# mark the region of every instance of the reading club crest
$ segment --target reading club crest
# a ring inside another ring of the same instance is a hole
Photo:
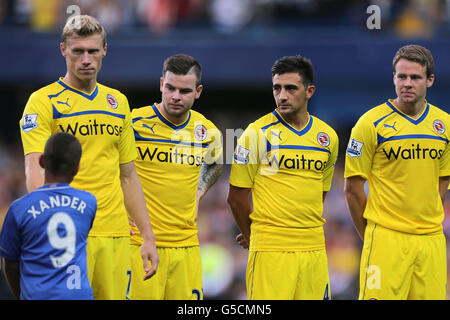
[[[199,125],[195,127],[194,132],[195,138],[200,141],[204,141],[206,139],[207,135],[207,130],[204,125]]]
[[[433,127],[435,131],[439,134],[443,134],[445,131],[445,127],[444,123],[440,120],[435,120],[433,123]]]
[[[112,109],[116,109],[118,107],[118,103],[117,99],[113,96],[109,94],[107,96],[107,100],[108,104]]]
[[[330,143],[330,139],[328,135],[326,133],[322,132],[320,132],[317,137],[317,139],[318,143],[324,147],[328,147]]]

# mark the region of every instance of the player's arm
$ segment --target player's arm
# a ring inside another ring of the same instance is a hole
[[[141,247],[141,255],[143,260],[143,264],[145,272],[144,280],[151,278],[156,272],[159,261],[155,244],[155,236],[152,229],[141,184],[136,171],[135,166],[133,161],[120,165],[120,177],[122,190],[123,190],[125,206],[128,212],[141,233],[143,240],[143,244]],[[151,261],[151,266],[148,265],[148,261]]]
[[[28,192],[31,192],[44,184],[44,171],[39,164],[39,157],[43,152],[45,144],[52,133],[53,111],[53,106],[47,95],[43,95],[35,91],[30,97],[24,109],[22,118],[19,122],[21,138],[23,148],[25,156],[25,164],[26,186]]]
[[[28,192],[31,192],[40,187],[44,184],[44,172],[43,168],[39,164],[39,158],[42,153],[34,152],[36,153],[30,153],[25,156],[25,165],[26,187]]]
[[[247,250],[249,246],[250,236],[250,230],[251,220],[249,216],[252,211],[249,196],[251,192],[251,188],[242,188],[234,186],[230,184],[229,189],[227,200],[230,207],[235,220],[241,232],[241,234],[237,236],[236,240]]]
[[[366,226],[367,222],[363,215],[366,206],[367,198],[366,194],[364,190],[365,179],[360,176],[352,176],[345,179],[344,193],[345,193],[346,200],[351,216],[354,225],[361,239],[364,239],[364,233]]]
[[[2,258],[2,269],[7,282],[10,289],[13,295],[16,299],[20,299],[20,265],[19,261],[7,260],[9,259]]]
[[[208,130],[208,135],[211,135],[212,141],[209,145],[203,162],[201,168],[200,175],[197,187],[197,205],[199,200],[201,200],[206,193],[214,183],[216,183],[222,173],[223,165],[220,160],[223,152],[223,148],[221,140],[221,132],[215,127]]]
[[[333,130],[330,134],[330,155],[326,165],[324,169],[323,176],[323,195],[322,200],[324,204],[328,192],[331,188],[332,181],[335,169],[335,165],[337,160],[339,148],[339,139],[336,133]]]
[[[201,200],[206,193],[211,187],[219,178],[222,172],[223,166],[222,164],[215,163],[211,164],[203,163],[201,167],[201,170],[197,188],[197,201]]]
[[[440,196],[443,204],[444,206],[446,194],[448,189],[450,180],[450,176],[446,176],[444,177],[439,177],[439,190]]]

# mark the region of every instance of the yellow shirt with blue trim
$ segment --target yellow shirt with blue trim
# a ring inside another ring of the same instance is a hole
[[[368,180],[369,190],[368,199],[364,213],[365,218],[390,229],[412,234],[432,234],[442,232],[442,222],[444,218],[444,212],[439,192],[439,177],[450,176],[450,159],[449,136],[450,119],[447,113],[428,103],[420,116],[414,119],[403,113],[393,104],[392,99],[366,112],[358,121],[352,130],[346,154],[345,177],[360,176]]]
[[[299,131],[286,122],[276,109],[272,112],[250,124],[238,140],[234,155],[230,176],[230,184],[237,187],[252,189],[253,210],[250,215],[251,223],[250,251],[296,251],[321,249],[325,247],[323,228],[325,221],[323,217],[323,192],[330,190],[334,168],[338,152],[338,138],[336,132],[327,124],[314,116],[308,115],[309,119],[305,127]]]
[[[129,236],[129,226],[120,181],[120,172],[119,165],[136,160],[136,154],[134,137],[131,126],[130,110],[126,97],[119,91],[100,84],[89,94],[80,91],[66,84],[63,80],[59,80],[32,93],[24,110],[20,125],[21,136],[25,155],[36,152],[43,153],[46,141],[52,134],[62,131],[72,134],[78,138],[82,147],[82,154],[79,171],[71,184],[72,187],[88,191],[96,196],[98,203],[97,213],[89,236]]]
[[[203,163],[211,164],[220,161],[222,154],[221,134],[214,124],[196,111],[190,109],[187,120],[180,125],[175,125],[163,116],[156,103],[151,106],[132,109],[132,119],[137,151],[136,169],[143,187],[147,207],[158,247],[186,247],[199,245],[196,221],[196,201],[197,187],[201,169]],[[133,228],[135,232],[131,237],[131,244],[142,244],[142,237],[137,229]]]

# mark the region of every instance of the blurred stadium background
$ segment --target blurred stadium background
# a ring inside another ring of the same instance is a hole
[[[315,0],[41,0],[0,0],[0,91],[2,106],[0,121],[0,223],[11,202],[25,193],[23,157],[18,122],[31,92],[65,75],[65,63],[59,52],[60,32],[68,14],[66,10],[71,5],[79,5],[82,14],[90,14],[98,18],[106,28],[108,36],[108,52],[98,79],[103,84],[117,88],[127,95],[131,108],[150,104],[160,100],[159,81],[163,59],[175,53],[187,53],[197,58],[204,68],[203,81],[205,88],[195,108],[211,120],[226,134],[226,129],[243,129],[251,122],[275,108],[271,90],[271,67],[274,61],[282,56],[300,54],[312,59],[315,68],[317,91],[310,103],[310,112],[332,125],[340,136],[340,152],[332,186],[325,203],[324,217],[328,220],[325,226],[332,299],[356,299],[358,291],[359,260],[362,243],[353,228],[343,194],[343,167],[345,150],[352,125],[367,109],[395,97],[392,81],[392,59],[398,47],[410,43],[422,44],[432,51],[436,65],[436,82],[427,95],[430,102],[448,111],[450,79],[450,0],[377,0],[371,1]],[[203,254],[205,299],[245,299],[245,271],[248,252],[236,245],[234,239],[238,231],[226,202],[229,168],[227,164],[221,179],[210,191],[200,206],[198,225]],[[381,29],[369,29],[366,23],[371,14],[365,11],[371,5],[377,5],[381,12]],[[11,299],[4,278],[0,277],[0,299]],[[450,221],[447,216],[443,226],[448,239],[450,234]],[[225,144],[232,147],[235,140],[226,138]],[[450,201],[446,202],[446,213],[450,215]]]

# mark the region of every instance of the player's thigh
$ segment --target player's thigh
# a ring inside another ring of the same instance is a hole
[[[408,299],[429,300],[445,300],[446,298],[447,273],[446,240],[444,234],[438,234],[440,235],[424,236],[417,236],[417,241],[420,241],[420,249],[413,274],[411,287]]]
[[[325,248],[320,250],[306,251],[301,251],[297,253],[299,261],[299,274],[294,299],[301,300],[327,300],[331,299],[328,268],[327,256]]]
[[[159,257],[159,262],[156,274],[151,278],[144,281],[143,278],[145,274],[143,267],[143,263],[141,255],[141,246],[132,244],[130,247],[131,249],[131,264],[132,276],[130,288],[130,294],[129,296],[131,300],[160,300],[164,298],[165,284],[167,273],[167,268],[168,260],[165,249],[157,248],[157,252]]]
[[[88,272],[95,300],[122,300],[127,298],[127,293],[131,275],[130,246],[129,237],[88,237],[87,254]]]
[[[276,252],[254,251],[250,251],[249,256],[246,276],[247,294],[248,300],[293,300],[297,284],[298,272],[298,260],[295,252]]]
[[[359,299],[363,300],[374,299],[391,300],[406,299],[410,288],[415,256],[415,246],[411,241],[412,239],[406,234],[387,229],[373,223],[369,223],[366,228],[364,239],[364,244],[361,257],[360,276],[360,288]]]
[[[202,268],[200,248],[199,246],[193,246],[191,247],[172,248],[166,249],[170,251],[170,264],[167,279],[167,284],[165,294],[165,299],[172,300],[203,300],[202,279]]]

